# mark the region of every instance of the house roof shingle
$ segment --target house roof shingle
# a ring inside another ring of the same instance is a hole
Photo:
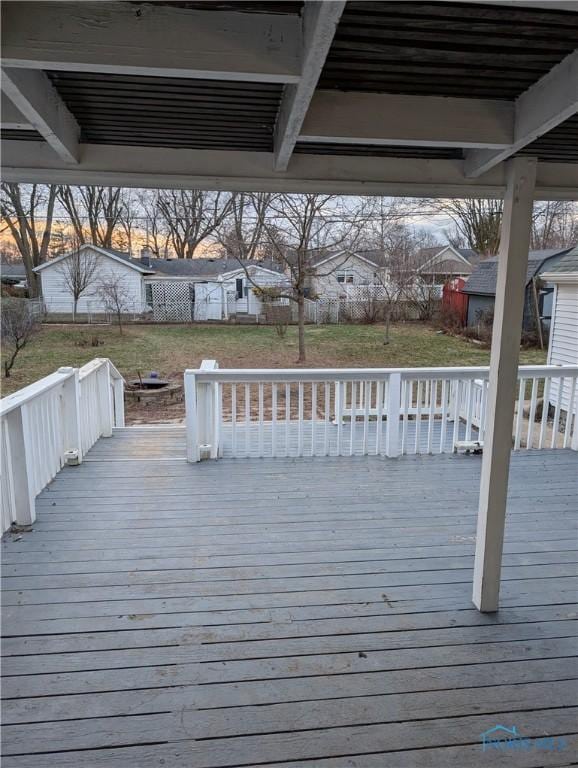
[[[486,295],[495,295],[498,267],[498,257],[494,257],[481,261],[470,276],[462,291],[469,294]],[[558,256],[562,256],[569,251],[570,247],[562,249],[552,249],[529,251],[525,282],[525,286],[538,274],[544,270],[545,263]],[[547,270],[551,271],[552,267],[548,265]]]
[[[554,266],[548,266],[547,271],[549,273],[578,273],[578,246],[575,247],[559,259]]]
[[[243,267],[258,266],[282,274],[282,269],[274,262],[270,260],[259,261],[255,260],[241,260],[231,257],[223,258],[166,259],[149,258],[149,264],[146,268],[161,276],[201,278],[215,278],[223,274],[237,270]],[[144,262],[138,259],[132,259],[134,263],[145,266]]]

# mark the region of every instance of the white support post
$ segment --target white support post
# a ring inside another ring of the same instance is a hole
[[[7,453],[12,467],[3,467],[3,472],[11,472],[11,480],[14,499],[14,522],[19,526],[31,526],[36,520],[35,499],[29,465],[31,454],[28,444],[30,437],[28,426],[28,414],[26,404],[6,414]]]
[[[498,610],[502,553],[506,510],[510,455],[512,447],[512,430],[518,371],[518,365],[528,252],[529,247],[536,171],[536,159],[519,157],[509,161],[500,244],[487,403],[487,424],[482,464],[474,571],[473,602],[481,612],[492,612]]]
[[[201,458],[205,458],[202,452],[208,450],[210,458],[218,458],[218,437],[217,420],[219,416],[219,411],[217,401],[218,385],[213,382],[199,382],[197,386],[197,395],[196,400],[198,425],[197,430],[198,443],[201,451]],[[200,369],[209,371],[218,369],[218,363],[214,360],[203,360]]]
[[[387,419],[386,446],[386,455],[393,458],[399,456],[399,426],[401,406],[401,373],[392,373],[389,378],[388,384],[386,413]]]
[[[79,370],[69,367],[61,367],[57,373],[66,374],[73,373],[70,377],[64,381],[62,391],[63,421],[64,447],[66,451],[76,450],[78,454],[78,461],[82,462],[81,418],[80,420],[80,395]]]
[[[105,360],[97,372],[101,433],[101,437],[111,437],[112,433],[114,420],[113,415],[113,404],[110,383],[109,361]]]
[[[197,388],[195,375],[191,372],[185,370],[184,381],[185,404],[186,416],[187,454],[187,461],[193,463],[200,461],[199,441],[198,434],[197,401]]]
[[[124,428],[125,424],[124,399],[124,380],[121,378],[115,378],[112,383],[113,389],[114,415],[114,428]]]

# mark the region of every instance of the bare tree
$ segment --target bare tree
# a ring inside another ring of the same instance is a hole
[[[285,298],[296,303],[298,311],[298,338],[299,352],[298,363],[306,362],[305,329],[305,300],[312,276],[322,277],[332,273],[340,267],[339,259],[325,269],[316,266],[321,256],[341,247],[346,241],[351,248],[359,235],[361,220],[354,210],[344,216],[342,199],[334,195],[308,194],[278,194],[271,196],[266,209],[259,214],[260,224],[265,247],[270,248],[278,264],[282,267],[286,277],[279,285],[266,290],[259,287],[252,279],[245,264],[245,272],[258,293],[274,298]]]
[[[2,304],[1,320],[0,327],[3,350],[6,355],[4,362],[4,376],[9,378],[13,366],[19,353],[27,344],[38,328],[38,323],[30,305],[30,302],[24,299],[4,298]]]
[[[449,217],[453,221],[454,230],[446,233],[450,242],[455,245],[460,246],[464,245],[487,257],[497,254],[499,246],[502,211],[502,200],[473,199],[441,199],[428,201],[432,209]]]
[[[123,332],[123,315],[130,311],[132,303],[132,297],[128,286],[124,278],[111,272],[100,280],[97,290],[99,296],[107,312],[115,316],[118,326],[120,336]]]
[[[82,249],[78,247],[58,264],[58,268],[61,275],[64,286],[70,292],[73,297],[73,322],[76,316],[79,298],[94,284],[98,263],[98,256],[92,249]]]
[[[57,187],[50,185],[21,185],[13,183],[3,182],[1,186],[0,213],[18,248],[26,271],[29,294],[33,298],[40,294],[40,280],[33,270],[47,259],[51,236]]]
[[[170,250],[170,233],[159,207],[159,190],[139,190],[137,197],[139,206],[145,217],[145,234],[146,244],[158,258],[168,258]]]
[[[77,239],[79,243],[89,242],[107,248],[113,247],[114,235],[121,222],[125,206],[121,188],[98,186],[76,187],[60,186],[58,190],[58,197],[61,203],[69,217]]]
[[[231,210],[232,197],[229,193],[211,192],[200,190],[170,190],[159,192],[157,201],[158,209],[168,230],[171,243],[178,258],[193,258],[198,247],[202,242],[215,233]]]
[[[531,248],[536,249],[560,248],[574,244],[578,241],[578,204],[575,202],[558,200],[560,201],[537,202],[534,206],[532,225]]]
[[[268,213],[268,208],[273,196],[269,193],[236,193],[232,196],[230,210],[218,231],[218,238],[225,251],[226,255],[246,260],[254,260],[268,255],[264,247],[263,228],[263,223]]]

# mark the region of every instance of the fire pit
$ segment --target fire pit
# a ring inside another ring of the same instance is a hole
[[[183,388],[181,384],[160,378],[154,371],[147,377],[139,377],[138,379],[130,381],[125,390],[126,397],[137,402],[148,403],[159,405],[168,405],[182,401],[183,393]]]

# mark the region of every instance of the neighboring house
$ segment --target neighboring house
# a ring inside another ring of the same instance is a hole
[[[364,251],[352,252],[344,250],[322,254],[310,261],[314,272],[308,279],[308,288],[311,296],[321,298],[340,298],[356,296],[361,288],[381,284],[384,271],[384,256],[382,251]]]
[[[339,297],[360,298],[365,287],[387,285],[389,269],[391,265],[387,253],[382,250],[376,249],[351,252],[344,250],[322,255],[312,262],[316,273],[310,278],[309,285],[312,294],[321,298],[334,298]],[[479,255],[469,249],[457,249],[450,245],[444,245],[420,250],[412,262],[403,266],[411,272],[421,276],[427,284],[442,286],[447,280],[459,277],[468,277],[479,260]],[[401,265],[393,268],[399,269]]]
[[[578,246],[557,261],[555,265],[542,274],[542,279],[554,285],[552,314],[547,363],[551,365],[578,365]],[[571,382],[567,381],[564,386],[561,402],[562,409],[567,410],[568,406]],[[558,382],[553,380],[550,389],[550,403],[555,406],[558,396]]]
[[[544,327],[548,328],[551,314],[553,286],[546,284],[537,284],[536,279],[549,270],[571,249],[569,248],[529,251],[528,262],[526,277],[526,292],[524,305],[523,326],[524,331],[536,331],[536,319],[537,311]],[[468,295],[467,326],[477,325],[483,315],[493,312],[497,279],[498,265],[497,256],[480,261],[465,284],[463,292]],[[536,299],[539,304],[536,312]]]
[[[12,261],[2,261],[0,264],[0,279],[3,284],[21,287],[26,287],[27,276],[23,262],[20,260],[16,260]]]
[[[129,254],[92,245],[82,245],[79,252],[83,258],[97,262],[89,285],[78,301],[77,312],[98,314],[106,311],[106,307],[100,295],[99,288],[103,281],[113,278],[121,281],[126,297],[126,311],[130,313],[152,312],[155,319],[180,321],[222,319],[234,314],[259,314],[263,306],[253,291],[253,282],[263,287],[280,284],[284,279],[281,271],[269,262],[239,262],[236,258],[160,259],[152,258],[145,251],[140,259],[131,258]],[[40,274],[45,308],[48,313],[71,313],[73,304],[73,296],[66,279],[67,269],[65,262],[73,254],[66,254],[42,265],[35,270]]]
[[[472,273],[481,259],[480,255],[471,249],[457,248],[447,243],[446,245],[424,248],[419,251],[417,261],[417,270],[429,284],[442,285],[449,280],[456,278],[468,278]]]

